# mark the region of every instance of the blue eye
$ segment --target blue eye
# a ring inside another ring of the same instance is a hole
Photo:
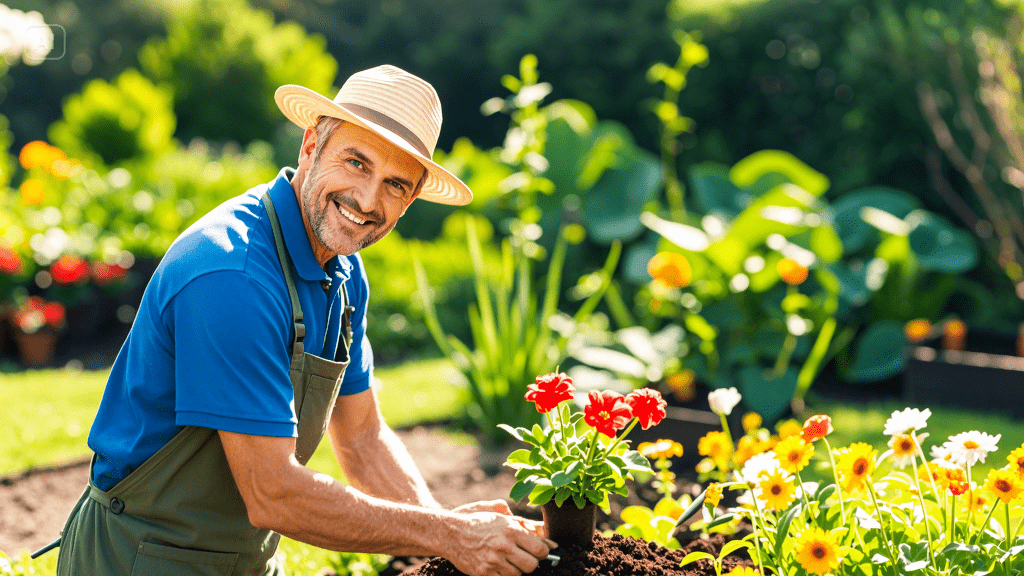
[[[362,168],[363,164],[360,160],[352,158],[353,159],[349,159],[349,161],[354,167],[358,168]]]

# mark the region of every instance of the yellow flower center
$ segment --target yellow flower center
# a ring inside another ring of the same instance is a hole
[[[815,558],[820,559],[824,558],[827,553],[823,546],[817,545],[812,548],[812,554]]]
[[[609,419],[610,417],[610,413],[606,411],[601,411],[599,414],[599,416],[603,419]]]
[[[899,444],[899,451],[904,454],[911,452],[913,448],[913,442],[908,439],[902,439]]]
[[[1024,470],[1024,457],[1017,459],[1017,465],[1019,469]]]
[[[980,445],[972,440],[966,440],[963,445],[967,449],[977,449]]]
[[[1004,479],[999,479],[994,482],[994,486],[998,491],[1006,493],[1012,491],[1012,486],[1009,482]]]
[[[782,493],[782,488],[779,484],[774,484],[771,488],[771,493],[776,496]]]

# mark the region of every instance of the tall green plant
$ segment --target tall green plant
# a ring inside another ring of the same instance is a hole
[[[496,426],[502,423],[518,427],[530,427],[540,421],[540,414],[524,399],[528,385],[534,381],[535,375],[552,372],[564,360],[568,343],[577,326],[588,319],[607,288],[621,252],[621,244],[614,244],[600,273],[601,286],[588,296],[568,322],[558,322],[558,309],[562,270],[572,233],[568,227],[561,230],[549,260],[543,296],[534,284],[531,259],[519,256],[523,249],[516,249],[514,244],[530,242],[524,235],[516,235],[502,242],[502,265],[497,280],[491,278],[485,266],[475,222],[471,217],[467,219],[467,239],[475,276],[476,302],[468,305],[468,314],[472,335],[472,347],[454,336],[446,335],[439,321],[426,273],[418,258],[414,260],[419,295],[422,299],[428,329],[440,348],[467,378],[472,399],[466,415],[493,444],[500,444],[509,440]]]

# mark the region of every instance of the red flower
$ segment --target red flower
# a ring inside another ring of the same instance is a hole
[[[23,267],[20,257],[12,250],[5,246],[0,246],[0,272],[12,275],[20,273],[22,271]]]
[[[646,430],[652,426],[658,424],[666,415],[666,409],[667,403],[658,391],[650,388],[642,388],[629,393],[625,399],[631,408],[632,415],[638,419],[642,429]]]
[[[614,437],[617,431],[623,429],[632,418],[632,411],[624,396],[614,391],[591,391],[588,395],[589,404],[584,408],[584,422],[609,437]]]
[[[99,261],[94,261],[91,266],[92,278],[96,284],[103,286],[126,279],[128,273],[126,269],[116,264],[112,265]]]
[[[65,307],[59,302],[49,302],[42,306],[43,315],[47,324],[56,327],[62,325],[65,319]]]
[[[534,384],[528,385],[528,391],[525,396],[526,400],[535,402],[538,412],[545,413],[551,410],[564,400],[569,400],[573,398],[574,387],[571,379],[564,373],[550,373],[542,376],[537,376]]]
[[[87,279],[89,272],[89,265],[81,258],[72,254],[65,254],[52,264],[50,269],[50,273],[54,281],[59,284],[72,284],[81,282]]]
[[[824,437],[833,431],[830,417],[826,415],[815,415],[805,421],[801,434],[804,440],[811,442]]]

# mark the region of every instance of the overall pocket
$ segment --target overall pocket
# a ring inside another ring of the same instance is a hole
[[[181,548],[150,542],[142,542],[139,546],[138,553],[132,569],[132,576],[180,576],[184,575],[203,576],[230,576],[238,557],[237,553],[216,552]]]

